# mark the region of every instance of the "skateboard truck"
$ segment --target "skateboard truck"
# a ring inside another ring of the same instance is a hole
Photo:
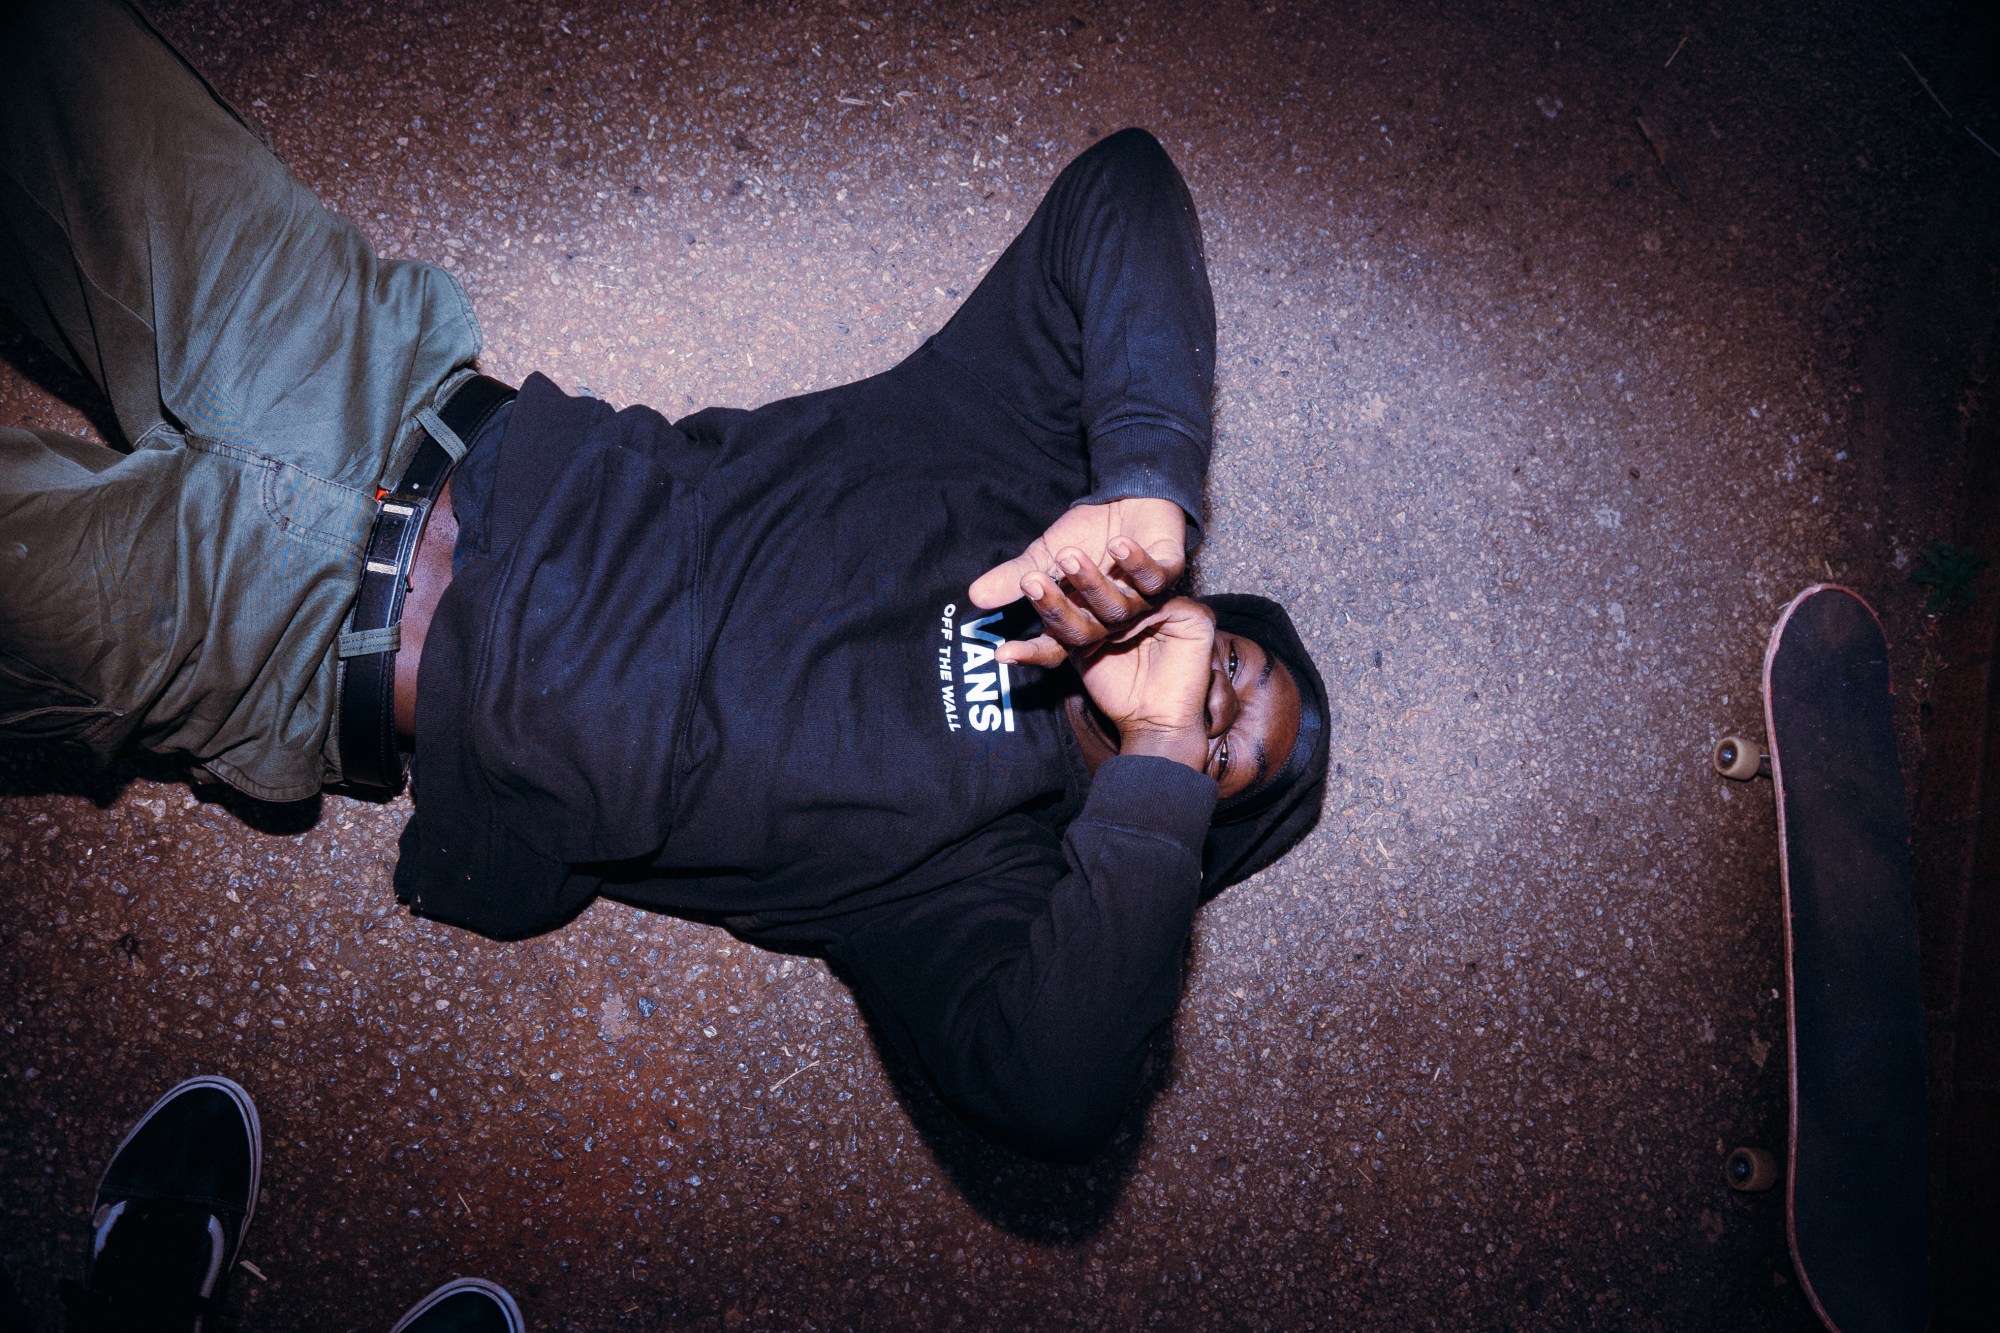
[[[1738,781],[1749,781],[1760,776],[1767,777],[1771,776],[1770,758],[1758,744],[1739,734],[1730,734],[1718,741],[1712,753],[1713,766],[1721,776]]]
[[[1711,758],[1716,772],[1725,778],[1745,782],[1771,775],[1770,758],[1760,745],[1739,734],[1732,733],[1721,738],[1714,747]],[[1742,1192],[1760,1192],[1770,1189],[1781,1178],[1777,1158],[1770,1152],[1758,1147],[1739,1146],[1728,1154],[1723,1165],[1724,1179],[1732,1189]]]

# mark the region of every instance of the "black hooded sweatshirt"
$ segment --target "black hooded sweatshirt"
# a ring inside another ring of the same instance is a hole
[[[993,644],[1037,630],[1027,604],[985,613],[966,601],[971,580],[1024,548],[1071,504],[1135,496],[1166,497],[1197,517],[1211,440],[1214,316],[1195,212],[1179,173],[1153,137],[1133,129],[1099,143],[1062,173],[1032,220],[942,332],[883,375],[747,411],[714,408],[672,423],[643,406],[618,411],[532,376],[494,437],[477,445],[453,481],[462,531],[420,671],[415,816],[404,836],[398,890],[420,912],[498,935],[523,935],[561,922],[597,893],[727,926],[750,941],[819,947],[846,968],[872,1021],[953,1106],[990,1132],[1043,1156],[1084,1155],[1113,1131],[1140,1078],[1149,1038],[1174,1009],[1217,788],[1205,774],[1161,758],[1114,757],[1091,779],[1061,706],[1075,679],[995,662]]]

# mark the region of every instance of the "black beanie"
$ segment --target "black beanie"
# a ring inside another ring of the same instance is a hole
[[[1265,597],[1245,594],[1220,594],[1200,599],[1214,611],[1218,629],[1253,639],[1289,671],[1300,695],[1300,727],[1292,749],[1276,774],[1261,787],[1218,806],[1204,845],[1202,892],[1205,899],[1269,866],[1302,839],[1319,818],[1329,760],[1330,722],[1325,685],[1283,607]]]

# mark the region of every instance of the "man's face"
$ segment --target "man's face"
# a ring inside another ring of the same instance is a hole
[[[1204,771],[1218,783],[1222,801],[1258,788],[1284,764],[1298,736],[1301,712],[1299,689],[1290,672],[1251,638],[1218,629],[1214,637],[1206,709],[1209,752]]]

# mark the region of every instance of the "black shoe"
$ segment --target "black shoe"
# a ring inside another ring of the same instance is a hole
[[[177,1085],[140,1120],[117,1149],[98,1187],[93,1211],[92,1246],[84,1284],[66,1291],[77,1328],[128,1333],[198,1333],[237,1255],[253,1211],[261,1163],[261,1131],[253,1102],[240,1086],[226,1078],[203,1075]]]
[[[460,1278],[447,1283],[430,1293],[404,1314],[390,1333],[525,1333],[525,1323],[518,1307],[510,1295],[496,1284],[478,1278]]]

